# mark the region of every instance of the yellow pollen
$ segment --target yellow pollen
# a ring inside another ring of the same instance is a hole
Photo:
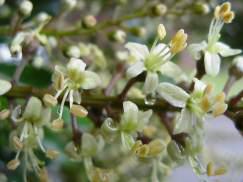
[[[227,23],[231,23],[235,17],[235,13],[231,11],[226,13],[225,13],[223,17],[224,22]]]
[[[214,110],[213,109],[213,113],[212,113],[214,117],[218,116],[222,114],[226,111],[227,107],[227,104],[223,104],[225,103],[221,104],[217,104]]]
[[[83,117],[87,116],[88,112],[83,106],[79,105],[73,105],[70,110],[72,114],[79,117]]]
[[[207,165],[207,175],[209,176],[213,176],[214,174],[214,167],[212,162],[209,162]]]

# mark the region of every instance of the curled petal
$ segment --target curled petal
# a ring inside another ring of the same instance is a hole
[[[188,47],[188,49],[190,53],[193,57],[195,60],[199,60],[201,57],[202,51],[206,49],[207,45],[207,44],[204,40],[203,42],[194,44],[190,44]]]
[[[219,54],[224,57],[233,56],[241,53],[242,51],[239,49],[233,49],[228,46],[228,45],[221,42],[217,42],[215,46],[216,46],[216,50],[217,49]]]

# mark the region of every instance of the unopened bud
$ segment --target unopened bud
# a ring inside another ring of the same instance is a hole
[[[151,16],[162,16],[166,14],[167,10],[167,6],[164,4],[158,4],[151,7]]]
[[[194,12],[197,14],[201,15],[208,14],[210,10],[209,6],[207,5],[209,4],[198,2],[200,3],[196,3],[194,6]]]
[[[143,27],[134,27],[130,29],[130,32],[135,36],[139,37],[143,37],[146,33],[146,29]]]
[[[76,7],[77,3],[77,0],[64,0],[63,3],[63,8],[69,10],[71,10]]]
[[[14,170],[20,165],[20,161],[18,159],[14,159],[10,161],[7,163],[7,168],[10,170]]]
[[[57,158],[59,156],[59,152],[55,150],[49,149],[46,151],[46,155],[49,159],[53,159],[52,160]]]
[[[166,34],[166,30],[163,24],[159,24],[158,28],[157,29],[157,33],[160,40],[163,40],[165,38]]]
[[[71,109],[70,110],[72,114],[79,117],[83,117],[87,116],[88,112],[83,106],[79,105],[72,105]]]
[[[49,94],[45,94],[43,98],[43,100],[46,106],[48,107],[52,107],[56,106],[58,101],[57,100],[56,98]]]
[[[38,14],[36,18],[36,22],[39,24],[45,23],[45,22],[49,21],[51,17],[46,13],[44,12],[42,12]]]
[[[96,18],[92,15],[88,15],[84,17],[82,22],[84,27],[87,28],[91,28],[95,26],[96,26],[97,22]]]
[[[20,13],[25,16],[27,16],[31,14],[33,7],[33,5],[31,1],[27,0],[23,0],[20,4],[19,9]]]
[[[21,150],[23,148],[23,144],[17,136],[14,136],[13,139],[13,143],[16,148],[16,149]]]
[[[63,119],[59,118],[55,120],[54,120],[51,125],[52,125],[52,128],[56,130],[59,130],[63,128],[64,123]]]
[[[10,111],[7,109],[3,109],[0,113],[0,120],[4,120],[8,118],[10,114]]]
[[[70,57],[79,58],[81,56],[81,52],[79,47],[77,46],[70,46],[67,51],[67,55]]]
[[[110,40],[120,43],[124,43],[126,38],[126,33],[124,31],[120,30],[116,30],[116,31],[110,33],[109,36]]]

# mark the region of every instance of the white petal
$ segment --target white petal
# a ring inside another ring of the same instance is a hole
[[[243,72],[243,56],[236,56],[238,57],[234,58],[233,63],[237,68],[238,69],[242,72]]]
[[[70,90],[69,95],[69,100],[70,110],[73,105],[73,101],[74,103],[73,98],[73,90]]]
[[[5,94],[6,93],[10,90],[12,86],[10,82],[4,80],[0,80],[0,96]]]
[[[101,81],[99,77],[96,73],[89,71],[85,71],[83,72],[84,76],[84,81],[82,83],[81,87],[84,89],[92,89],[98,86],[99,84],[100,86]]]
[[[218,52],[221,56],[226,57],[236,55],[241,53],[241,50],[239,49],[233,49],[228,46],[228,45],[221,42],[217,42],[215,45],[217,50],[218,50]]]
[[[188,97],[189,99],[189,94],[187,94],[184,90],[177,86],[170,83],[163,82],[165,83],[160,83],[157,90],[158,94],[173,106],[182,108],[185,107]]]
[[[128,151],[131,149],[135,142],[133,137],[131,137],[133,136],[126,133],[122,132],[121,133],[121,139],[123,150]]]
[[[188,79],[186,75],[179,66],[174,63],[170,61],[167,62],[161,66],[160,70],[161,74],[165,75],[172,78],[177,82],[184,81],[186,80],[187,82]]]
[[[175,134],[181,133],[184,132],[188,133],[189,132],[193,129],[193,124],[195,121],[196,117],[192,112],[185,108],[183,108],[180,114],[180,116],[176,122],[175,128],[173,132]]]
[[[145,70],[144,63],[140,61],[138,61],[132,65],[128,68],[127,73],[128,77],[132,78],[135,77],[141,73]]]
[[[123,115],[125,120],[128,121],[137,121],[138,119],[138,107],[134,103],[129,101],[125,101],[124,103],[123,101],[123,107],[124,113]]]
[[[77,92],[76,89],[73,93],[73,98],[75,103],[80,104],[81,104],[81,96],[78,90]]]
[[[162,43],[158,44],[158,45],[154,47],[155,48],[151,50],[151,53],[154,54],[162,56],[163,55],[167,52],[169,52],[169,49],[166,44],[163,44]],[[170,56],[170,53],[169,54]]]
[[[203,42],[194,44],[190,44],[188,47],[188,49],[190,53],[193,57],[194,59],[199,60],[201,57],[201,51],[205,50],[207,46],[207,44],[204,40]]]
[[[203,93],[206,87],[206,84],[200,80],[196,79],[198,78],[193,78],[194,84],[194,88],[193,92],[196,93]]]
[[[220,58],[218,54],[208,52],[207,50],[205,53],[204,62],[206,73],[212,76],[216,76],[219,72],[220,68]]]
[[[144,60],[149,53],[149,51],[146,45],[141,44],[137,43],[130,42],[126,44],[125,47],[130,51],[132,55],[136,57],[137,59]]]
[[[153,110],[149,110],[144,112],[143,111],[139,111],[138,120],[139,120],[138,127],[138,131],[142,131],[144,127],[149,121],[150,117],[151,117],[153,112],[151,111]]]
[[[86,64],[87,63],[85,63],[80,59],[75,58],[71,58],[68,64],[67,65],[67,69],[70,70],[75,70],[79,72],[81,72],[85,70]]]
[[[145,94],[148,94],[154,92],[158,86],[159,82],[158,74],[156,73],[147,72],[147,74],[144,85],[144,90]]]

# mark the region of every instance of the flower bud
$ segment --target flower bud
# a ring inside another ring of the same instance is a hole
[[[57,158],[59,156],[59,152],[55,150],[51,149],[49,149],[46,151],[46,155],[49,159],[53,159],[52,160]]]
[[[96,26],[97,22],[96,18],[92,15],[88,15],[83,18],[82,25],[86,28],[94,28],[92,27]]]
[[[78,58],[82,55],[81,54],[80,50],[78,46],[70,46],[67,51],[67,55],[70,57]]]
[[[109,138],[113,135],[117,134],[118,130],[118,129],[113,126],[113,120],[111,118],[107,118],[103,123],[101,127],[101,130],[103,135],[108,137]]]
[[[10,114],[10,113],[9,109],[2,109],[4,110],[0,111],[0,120],[4,120],[8,118]]]
[[[156,156],[162,152],[165,148],[165,146],[163,142],[159,139],[156,139],[152,141],[148,144],[150,150],[149,151],[149,155],[154,156]]]
[[[73,142],[69,142],[65,147],[65,153],[70,157],[74,159],[78,159],[79,158],[79,154],[76,152],[78,152],[78,148],[75,146]]]
[[[63,5],[64,9],[71,10],[76,7],[77,3],[77,0],[64,0],[63,3]]]
[[[31,1],[27,0],[23,0],[20,4],[19,9],[20,13],[25,16],[27,16],[31,14],[33,7],[33,5]]]
[[[56,119],[51,123],[53,124],[51,124],[53,129],[58,130],[62,129],[64,124],[64,123],[63,119],[59,118],[57,119]]]
[[[163,24],[159,24],[158,28],[157,29],[157,34],[160,40],[163,40],[165,38],[166,34],[166,30]]]
[[[120,30],[116,30],[116,31],[110,33],[109,36],[110,40],[120,43],[124,43],[126,38],[126,33],[124,31]]]
[[[167,6],[166,5],[161,3],[162,4],[158,4],[151,7],[151,16],[162,16],[166,14],[167,10]]]
[[[201,15],[208,14],[210,11],[209,5],[208,4],[199,2],[200,3],[196,3],[194,6],[194,12],[197,14]]]
[[[72,105],[71,109],[70,110],[71,113],[76,116],[81,117],[86,117],[88,113],[88,112],[83,106],[79,105]]]
[[[56,106],[58,101],[57,100],[56,98],[49,94],[45,94],[43,98],[43,100],[46,106],[48,107],[52,107]]]
[[[82,150],[82,154],[86,156],[91,156],[95,155],[98,149],[98,145],[94,136],[88,133],[84,133],[82,137],[82,147],[81,145]]]
[[[42,12],[38,14],[36,18],[36,23],[41,24],[45,23],[51,19],[51,17],[47,14],[48,13]]]
[[[134,27],[130,29],[131,34],[133,34],[135,36],[139,37],[143,37],[146,33],[146,29],[143,27]]]
[[[23,144],[17,136],[13,136],[12,141],[13,139],[13,143],[15,147],[17,150],[21,150],[23,148]]]
[[[31,97],[28,102],[27,105],[23,114],[23,118],[25,118],[25,120],[31,122],[35,122],[39,120],[41,116],[42,106],[42,104],[40,100],[36,97]]]
[[[14,159],[10,161],[7,163],[7,168],[10,170],[14,170],[20,165],[20,161],[18,159]]]

